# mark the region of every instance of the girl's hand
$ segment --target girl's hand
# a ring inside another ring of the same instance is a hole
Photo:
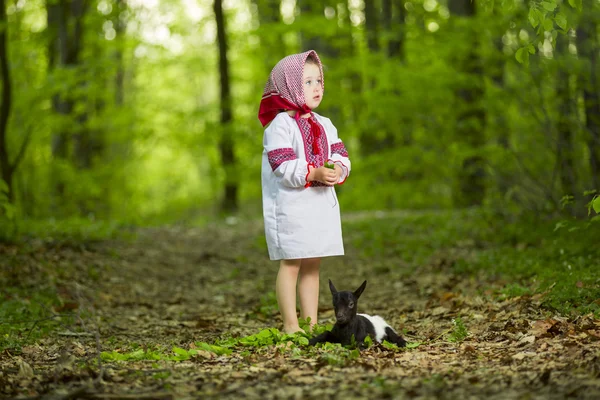
[[[341,178],[343,174],[343,172],[342,167],[337,164],[334,164],[335,166],[334,170],[336,174],[336,183],[338,183]]]
[[[316,168],[311,168],[308,177],[308,181],[317,181],[329,186],[335,185],[339,180],[339,173],[335,169],[331,169],[323,166]]]

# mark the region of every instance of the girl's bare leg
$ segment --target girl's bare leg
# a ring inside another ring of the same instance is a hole
[[[279,308],[283,321],[284,332],[289,333],[293,333],[301,330],[299,326],[296,310],[296,287],[301,264],[301,260],[281,260],[276,283],[276,294]]]
[[[301,316],[304,319],[310,317],[310,323],[311,327],[317,323],[317,319],[319,298],[319,282],[320,258],[312,258],[308,259],[302,259],[300,267],[300,274],[298,286],[300,300]]]

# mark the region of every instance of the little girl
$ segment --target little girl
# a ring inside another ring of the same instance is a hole
[[[299,293],[302,318],[310,318],[311,325],[317,322],[319,291],[319,270],[321,257],[343,255],[344,251],[342,238],[340,212],[334,185],[344,183],[350,171],[350,162],[344,145],[338,137],[337,130],[329,119],[312,112],[321,102],[324,90],[322,65],[316,51],[310,51],[285,57],[273,68],[264,90],[258,116],[263,126],[270,124],[265,130],[263,141],[264,148],[262,160],[262,190],[265,231],[270,260],[281,260],[276,283],[276,294],[286,334],[300,331],[296,310],[296,285]]]

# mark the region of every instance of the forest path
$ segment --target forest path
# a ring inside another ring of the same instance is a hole
[[[236,347],[230,354],[217,354],[203,350],[177,361],[159,356],[172,353],[173,346],[189,351],[201,342],[213,343],[226,338],[240,338],[280,324],[272,293],[278,264],[267,260],[261,220],[230,225],[212,225],[201,228],[161,228],[140,230],[132,241],[112,240],[81,246],[38,244],[39,248],[14,258],[35,270],[35,263],[46,263],[73,279],[58,281],[63,304],[52,311],[61,324],[58,331],[15,354],[7,351],[0,355],[0,394],[8,398],[86,399],[285,398],[455,398],[525,399],[600,398],[600,322],[587,315],[571,319],[542,310],[537,295],[503,299],[488,289],[495,283],[451,274],[448,268],[463,250],[432,251],[427,262],[413,269],[392,244],[405,238],[389,238],[390,246],[375,252],[366,251],[358,233],[374,215],[362,215],[345,226],[346,256],[323,260],[321,276],[320,322],[334,323],[327,278],[331,278],[339,290],[356,289],[365,278],[369,282],[359,304],[359,312],[382,315],[416,347],[397,351],[378,345],[358,354],[344,349],[306,349],[293,346]],[[98,350],[104,352],[99,383]],[[129,361],[119,361],[114,354],[128,355]],[[0,251],[14,253],[8,246]]]

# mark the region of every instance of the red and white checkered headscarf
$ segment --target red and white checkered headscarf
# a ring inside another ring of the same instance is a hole
[[[317,61],[321,75],[321,82],[323,86],[323,73],[321,61],[314,49],[303,53],[290,55],[278,62],[271,72],[263,93],[259,109],[258,118],[264,127],[273,120],[279,112],[290,110],[297,111],[295,118],[303,135],[311,141],[313,154],[325,158],[326,143],[322,143],[324,138],[323,128],[313,116],[309,118],[300,118],[300,115],[311,113],[311,109],[305,104],[303,78],[303,69],[309,54]]]

